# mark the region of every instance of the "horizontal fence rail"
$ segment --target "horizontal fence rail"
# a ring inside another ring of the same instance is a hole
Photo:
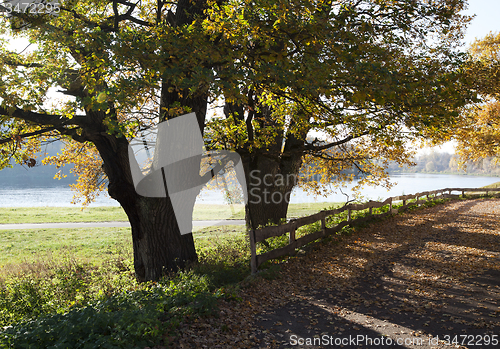
[[[428,201],[446,198],[457,198],[457,194],[453,195],[452,192],[461,192],[462,197],[467,193],[484,193],[488,195],[491,193],[500,193],[500,188],[446,188],[444,189],[422,192],[414,194],[391,197],[381,202],[375,201],[371,201],[361,204],[349,204],[339,208],[331,210],[324,210],[310,216],[292,219],[286,224],[275,226],[270,226],[250,231],[251,265],[252,273],[256,273],[259,266],[267,260],[278,258],[290,254],[294,254],[297,249],[313,241],[336,233],[346,226],[354,226],[373,219],[386,216],[392,214],[396,214],[400,210],[404,210],[410,206],[421,205]],[[289,233],[289,241],[286,246],[272,250],[257,256],[256,247],[257,243],[261,242],[269,238],[280,236]],[[301,227],[312,224],[317,222],[321,222],[321,226],[320,230],[310,233],[300,238],[296,238],[296,230]],[[347,210],[347,219],[338,223],[333,227],[327,227],[326,222],[327,218],[341,214]],[[351,216],[353,211],[361,211],[369,209],[367,217],[352,219]],[[387,212],[376,214],[371,213],[374,208],[380,208],[385,206],[389,206]],[[398,209],[393,208],[394,202],[402,202]]]

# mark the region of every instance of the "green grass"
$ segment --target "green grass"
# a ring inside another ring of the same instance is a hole
[[[244,219],[244,205],[239,204],[232,207],[227,205],[196,204],[194,208],[193,215],[193,220],[203,220],[226,219]]]
[[[39,260],[46,258],[59,260],[69,256],[72,258],[92,263],[97,263],[115,254],[119,254],[128,258],[132,259],[132,242],[130,228],[76,228],[72,229],[47,229],[25,230],[0,230],[0,278],[2,267],[8,265],[21,264],[28,261]],[[216,226],[204,228],[199,232],[193,233],[197,247],[202,248],[210,244],[215,240],[219,241],[231,239],[237,236],[244,236],[245,226]]]
[[[498,182],[488,185],[481,187],[484,188],[500,188],[500,182]]]
[[[216,300],[221,297],[233,299],[234,285],[249,275],[250,250],[243,226],[208,227],[194,236],[199,262],[188,271],[169,276],[157,283],[138,284],[134,277],[130,228],[91,228],[69,229],[9,230],[0,231],[0,329],[5,326],[13,326],[0,333],[0,348],[21,347],[37,348],[56,347],[84,347],[85,343],[110,348],[142,348],[161,343],[162,338],[172,336],[181,321],[187,316],[194,317],[212,314],[216,307]]]
[[[119,246],[123,250],[122,246],[131,246],[131,234],[129,228],[80,228],[76,229],[48,229],[26,230],[0,230],[0,267],[7,264],[16,264],[36,259],[42,260],[48,257],[52,257],[59,259],[65,256],[71,256],[89,262],[100,261],[107,256],[112,255]]]
[[[0,208],[0,223],[8,223],[12,224],[17,223],[37,223],[76,222],[91,222],[114,221],[127,221],[126,215],[121,207],[94,207],[82,209],[78,207],[18,207],[16,208]]]
[[[343,205],[342,203],[334,203],[322,202],[320,203],[313,203],[291,204],[290,203],[287,218],[295,218],[302,217],[310,215],[317,213],[322,210],[333,209],[339,207]]]
[[[31,223],[83,222],[125,221],[127,221],[126,215],[121,207],[93,207],[82,209],[78,207],[18,207],[16,208],[0,208],[0,224]],[[194,220],[238,219],[244,219],[244,210],[243,205],[236,205],[232,208],[227,205],[215,205],[201,204],[196,205],[193,216]],[[288,218],[307,216],[318,212],[336,204],[330,203],[309,203],[304,204],[290,204],[288,214]]]

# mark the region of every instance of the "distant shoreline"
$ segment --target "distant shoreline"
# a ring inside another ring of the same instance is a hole
[[[390,171],[389,176],[395,174],[401,175],[402,174],[423,174],[428,175],[426,174],[443,175],[451,175],[464,176],[485,177],[491,177],[500,178],[500,175],[496,174],[490,174],[470,173],[449,172],[391,172]]]

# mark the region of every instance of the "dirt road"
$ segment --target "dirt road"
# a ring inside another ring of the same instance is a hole
[[[355,234],[317,243],[308,251],[281,263],[277,278],[269,280],[260,278],[240,290],[241,301],[221,301],[219,317],[195,319],[181,326],[180,337],[171,344],[176,348],[494,348],[500,348],[500,199],[486,199],[480,200],[458,201],[401,214],[358,230]]]

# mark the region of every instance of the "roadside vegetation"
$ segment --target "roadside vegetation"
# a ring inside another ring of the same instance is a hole
[[[200,261],[188,271],[166,277],[157,283],[137,283],[134,276],[130,230],[126,228],[75,229],[0,231],[0,249],[2,257],[0,264],[0,326],[5,329],[0,335],[0,347],[13,348],[28,346],[32,348],[46,348],[51,346],[72,347],[83,347],[91,342],[94,348],[99,343],[107,348],[120,348],[141,347],[160,342],[172,334],[183,318],[211,314],[215,309],[216,299],[233,297],[235,285],[249,274],[249,248],[243,231],[244,227],[226,226],[211,229],[195,236]]]

